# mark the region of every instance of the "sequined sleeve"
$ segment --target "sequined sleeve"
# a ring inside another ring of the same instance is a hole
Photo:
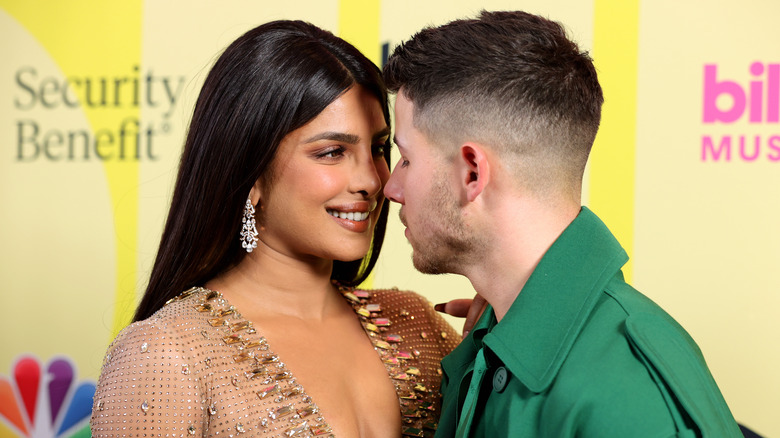
[[[171,334],[164,323],[156,322],[152,319],[133,324],[125,329],[109,347],[95,394],[91,424],[92,437],[203,436],[206,423],[202,406],[202,396],[197,377],[190,372],[189,366],[190,360],[179,338]]]

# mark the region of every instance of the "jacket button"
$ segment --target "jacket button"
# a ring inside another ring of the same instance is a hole
[[[505,367],[500,367],[496,369],[496,370],[493,376],[493,390],[497,392],[503,391],[509,379],[509,375]]]

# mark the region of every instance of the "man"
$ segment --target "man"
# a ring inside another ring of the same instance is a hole
[[[620,269],[629,257],[601,221],[580,203],[582,175],[598,128],[603,97],[591,59],[569,40],[560,24],[523,12],[483,12],[478,19],[459,20],[440,27],[425,29],[395,50],[383,71],[390,90],[396,93],[396,141],[401,157],[384,191],[388,198],[402,205],[400,215],[413,249],[414,266],[423,273],[456,273],[465,275],[490,305],[463,343],[443,361],[443,409],[436,437],[691,437],[740,436],[738,428],[694,341],[668,314],[625,282]]]

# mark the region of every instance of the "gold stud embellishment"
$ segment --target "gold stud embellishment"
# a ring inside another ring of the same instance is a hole
[[[286,405],[275,410],[270,413],[269,416],[272,419],[282,418],[295,412],[294,408],[290,405]]]
[[[423,430],[416,428],[411,427],[404,429],[402,433],[404,435],[402,436],[420,437],[424,437],[424,433]]]
[[[209,303],[203,303],[196,306],[194,307],[200,312],[211,312],[213,309],[212,305]]]
[[[234,355],[233,358],[234,361],[239,363],[253,358],[253,354],[245,351],[237,355]]]
[[[240,334],[231,334],[231,335],[223,337],[223,341],[227,344],[230,345],[243,342],[243,339]]]
[[[219,292],[215,291],[209,291],[205,298],[205,301],[210,301],[215,299],[221,297],[221,294]]]
[[[222,309],[216,312],[215,315],[216,316],[221,318],[235,313],[235,308],[231,306],[225,309]]]
[[[286,430],[285,433],[286,436],[291,437],[297,436],[301,434],[307,430],[307,427],[308,421],[303,421],[303,422],[296,425]]]
[[[391,356],[390,356],[383,359],[383,362],[387,364],[396,366],[400,364],[400,362],[398,358]]]
[[[400,335],[395,334],[391,334],[386,336],[386,341],[392,343],[402,343],[404,338]]]
[[[325,424],[318,424],[310,427],[310,432],[315,436],[321,436],[331,432],[329,425]]]
[[[315,414],[319,411],[318,410],[315,406],[308,406],[308,407],[301,409],[297,410],[297,414],[302,418],[310,415]]]
[[[359,303],[360,302],[359,298],[353,293],[351,292],[347,292],[343,294],[346,298],[355,303]]]
[[[237,332],[239,331],[248,329],[252,327],[252,323],[249,321],[239,321],[241,322],[234,323],[230,325],[230,327],[232,332]]]
[[[290,372],[287,371],[283,371],[275,374],[271,376],[275,381],[291,379],[292,375]]]
[[[428,390],[426,387],[420,384],[416,384],[414,388],[415,391],[422,392],[427,392]]]
[[[252,370],[248,372],[245,372],[245,375],[249,380],[256,379],[265,375],[266,371],[266,367],[260,367]]]
[[[275,355],[268,355],[270,356],[265,356],[261,358],[257,358],[256,361],[257,359],[258,364],[269,364],[273,363],[278,362],[279,358]]]
[[[375,344],[375,346],[381,349],[388,350],[392,349],[391,345],[388,342],[380,340],[377,340]]]
[[[279,386],[275,384],[265,388],[259,391],[257,391],[257,394],[260,399],[264,399],[268,396],[279,392]]]
[[[284,397],[290,398],[300,394],[303,392],[301,387],[296,386],[291,389],[290,389],[284,393]]]
[[[244,347],[248,349],[250,349],[263,346],[263,345],[267,345],[267,342],[265,338],[261,337],[261,338],[256,340],[246,341]]]

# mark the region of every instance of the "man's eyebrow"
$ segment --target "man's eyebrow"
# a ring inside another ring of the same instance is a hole
[[[319,133],[305,140],[304,143],[312,143],[321,140],[330,140],[348,144],[356,144],[360,141],[359,136],[353,134],[349,134],[340,132],[335,132],[329,131],[320,133]]]
[[[393,142],[397,147],[401,149],[405,149],[405,147],[399,142],[397,137],[395,136],[393,136]]]

